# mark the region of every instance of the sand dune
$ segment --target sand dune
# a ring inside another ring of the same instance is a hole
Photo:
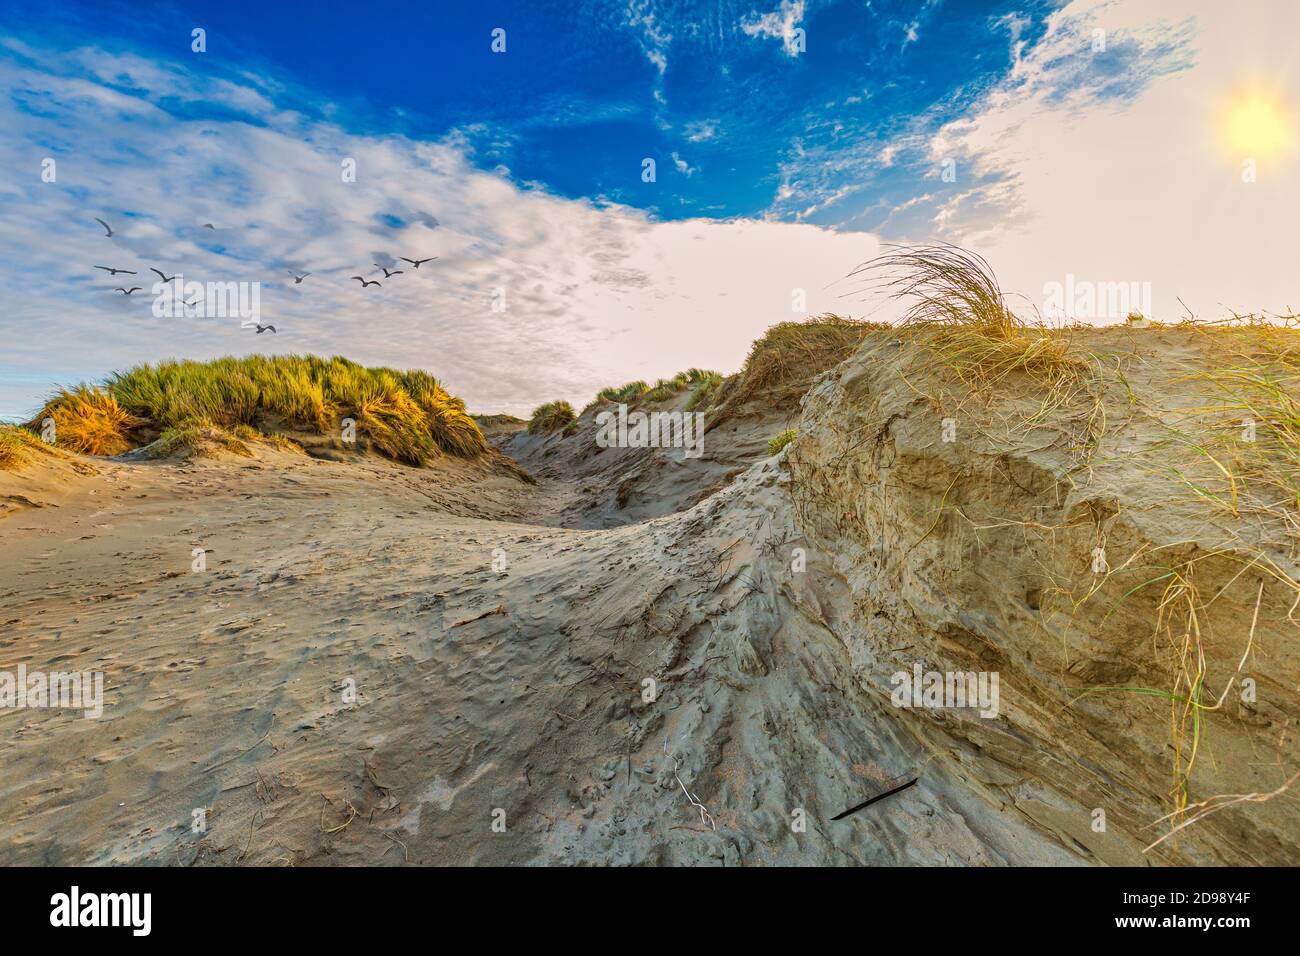
[[[487,434],[537,479],[532,484],[498,462],[441,458],[420,469],[361,454],[330,461],[253,442],[253,455],[143,461],[48,456],[0,476],[3,628],[0,666],[104,672],[104,716],[35,708],[1,713],[0,863],[213,865],[557,863],[888,864],[1295,863],[1300,820],[1294,795],[1232,804],[1143,853],[1168,827],[1170,781],[1191,742],[1170,733],[1170,700],[1091,687],[1167,686],[1183,665],[1158,624],[1161,589],[1118,602],[1134,578],[1099,579],[1087,566],[1101,532],[1115,568],[1183,567],[1214,600],[1201,618],[1207,697],[1252,677],[1259,693],[1249,705],[1234,691],[1203,723],[1188,802],[1276,790],[1295,769],[1296,624],[1287,618],[1297,559],[1285,512],[1207,512],[1168,471],[1170,410],[1205,405],[1185,371],[1215,363],[1203,338],[1174,331],[1095,333],[1087,348],[1126,376],[1073,392],[1033,419],[1034,390],[995,399],[958,391],[920,341],[875,331],[791,405],[774,392],[735,402],[712,430],[697,468],[676,449],[594,448],[589,408],[569,434],[530,435],[505,421]],[[893,707],[890,675],[924,667],[1000,672],[1000,715]],[[912,777],[918,785],[843,821],[832,816]],[[767,455],[767,439],[794,423],[800,436],[776,457]],[[1069,614],[1066,606],[1096,584],[1102,597]],[[956,417],[959,440],[942,440],[943,419]],[[681,410],[685,393],[655,407]]]

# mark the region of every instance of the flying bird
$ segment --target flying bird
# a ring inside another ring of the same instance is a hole
[[[97,222],[106,229],[106,237],[111,237],[115,234],[114,231],[104,220],[94,217],[96,222]]]
[[[150,271],[155,272],[163,282],[169,282],[175,279],[177,275],[167,276],[161,271],[155,268],[151,267]]]
[[[294,284],[301,284],[305,278],[311,275],[311,273],[306,273],[299,276],[292,272],[288,272],[289,275],[294,278]]]
[[[129,274],[133,275],[138,274],[133,271],[113,268],[96,265],[95,268],[110,272],[114,277],[118,274]]]
[[[360,276],[353,276],[352,279],[355,279],[361,282],[363,288],[370,286],[370,285],[381,286],[381,283],[377,280],[372,280],[368,281]]]
[[[389,270],[388,268],[383,266],[378,263],[374,265],[384,271],[385,279],[389,278],[393,275],[400,274],[404,274],[403,270]]]
[[[271,325],[264,325],[256,324],[256,334],[261,334],[266,331],[270,331],[274,334],[276,331],[275,327]]]
[[[130,289],[123,288],[118,286],[114,291],[118,291],[128,296],[135,291],[141,291],[141,287],[133,287]]]
[[[215,226],[211,223],[204,223],[203,228],[215,230]]]
[[[440,257],[434,257],[416,260],[403,257],[397,257],[411,264],[414,268],[418,269],[421,264],[425,262],[432,261]]]

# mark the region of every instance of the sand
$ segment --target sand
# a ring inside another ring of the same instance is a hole
[[[1132,695],[1071,702],[1086,685],[1163,679],[1142,604],[1108,620],[1094,614],[1050,634],[1040,627],[1044,569],[1083,561],[1087,536],[974,529],[947,506],[1046,526],[1104,500],[1126,501],[1112,547],[1179,535],[1157,487],[1121,470],[1083,475],[1041,434],[1007,443],[936,443],[939,412],[898,384],[908,351],[884,337],[817,381],[801,406],[735,415],[711,433],[699,468],[667,449],[592,449],[589,409],[573,436],[532,436],[503,421],[492,437],[537,478],[532,484],[504,467],[443,459],[421,470],[358,454],[327,461],[255,443],[255,456],[152,461],[47,458],[0,477],[0,667],[104,672],[104,716],[36,709],[0,711],[0,864],[320,865],[601,864],[830,864],[1057,865],[1293,862],[1300,834],[1294,796],[1229,808],[1144,854],[1168,808],[1168,704]],[[1294,769],[1295,636],[1270,591],[1256,645],[1262,704],[1232,708],[1207,739],[1195,782],[1201,795],[1267,791]],[[997,720],[891,706],[889,674],[917,662],[1001,671],[1003,711]],[[1224,597],[1224,633],[1256,599],[1253,583]],[[912,777],[917,785],[844,820],[832,816]],[[793,423],[801,437],[777,457],[766,455],[766,439]],[[1240,635],[1212,650],[1215,666],[1241,655]],[[1116,440],[1147,441],[1140,427],[1116,430]],[[1095,808],[1107,809],[1108,828],[1095,830]]]

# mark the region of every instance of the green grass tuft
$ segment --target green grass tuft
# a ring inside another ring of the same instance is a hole
[[[534,410],[528,425],[528,433],[533,434],[548,434],[562,428],[566,428],[576,422],[577,416],[571,404],[566,401],[560,400],[543,404]]]
[[[199,457],[207,456],[217,451],[226,451],[245,457],[252,457],[252,451],[243,439],[257,434],[249,426],[241,425],[228,430],[207,421],[197,420],[167,427],[157,440],[148,447],[150,457],[163,458],[179,453],[186,453]]]
[[[794,427],[786,429],[770,439],[767,446],[768,454],[773,455],[777,454],[797,437],[797,431]]]
[[[116,455],[141,442],[134,433],[146,428],[156,431],[191,428],[199,422],[229,431],[240,426],[259,431],[283,427],[321,434],[339,433],[343,417],[355,420],[359,439],[393,459],[420,466],[442,453],[471,458],[487,452],[488,444],[460,399],[452,396],[427,372],[362,366],[343,357],[289,356],[226,357],[207,362],[171,361],[142,365],[111,375],[102,387],[84,386],[55,394],[32,424],[48,416],[55,418],[58,443],[73,450],[102,455]]]

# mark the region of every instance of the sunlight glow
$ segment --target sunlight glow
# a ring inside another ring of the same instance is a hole
[[[1294,149],[1296,142],[1296,128],[1293,115],[1281,99],[1270,94],[1254,91],[1237,96],[1225,110],[1224,133],[1228,145],[1234,153],[1253,158],[1268,158]]]

